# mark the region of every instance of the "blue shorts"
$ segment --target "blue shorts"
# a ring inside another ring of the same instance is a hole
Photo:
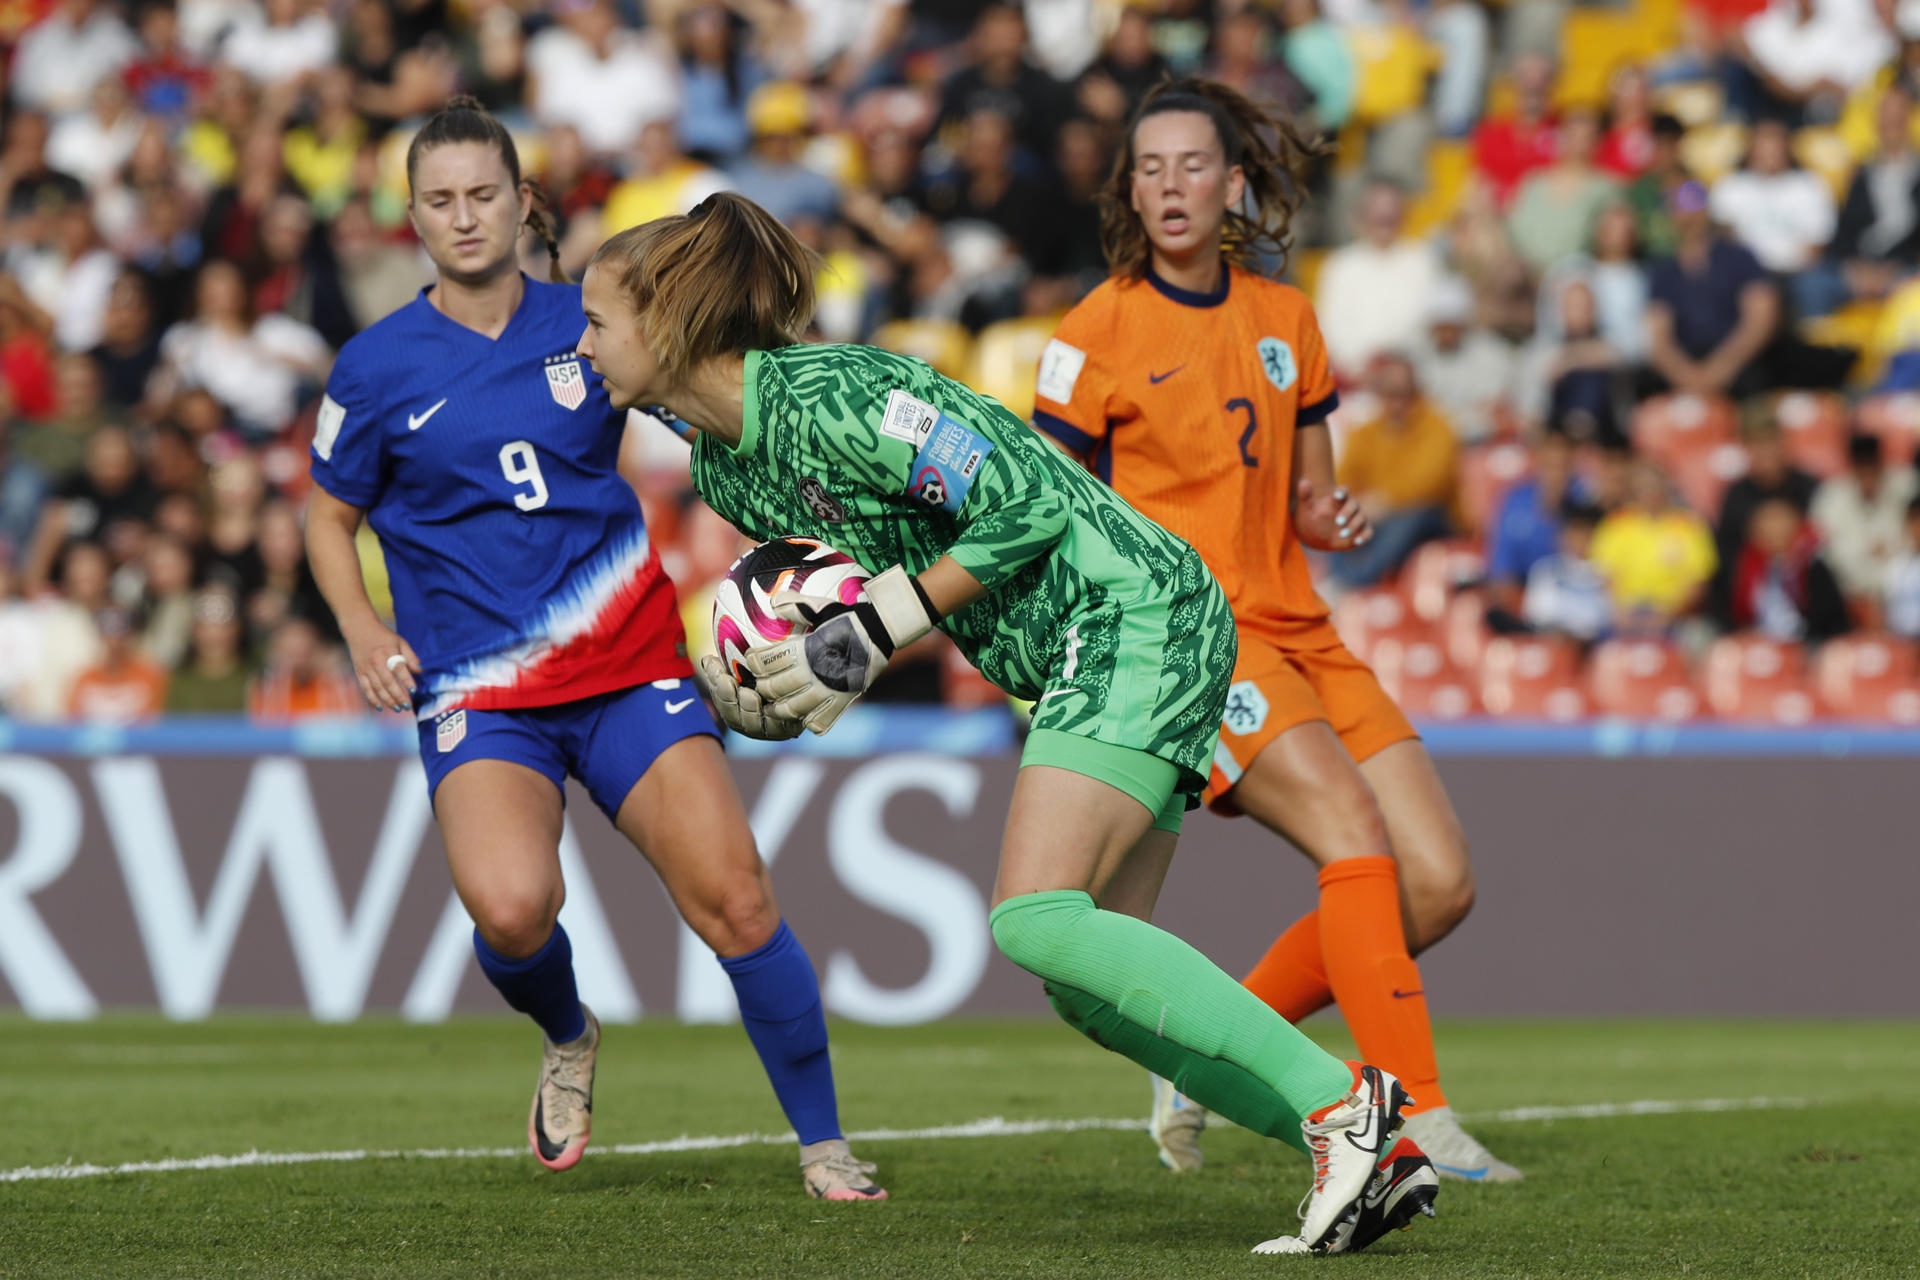
[[[419,724],[420,746],[431,798],[448,772],[471,760],[501,760],[523,765],[548,777],[563,792],[567,775],[578,777],[599,809],[614,819],[628,794],[662,752],[677,741],[696,735],[718,736],[711,714],[690,679],[668,679],[554,706],[506,710],[456,709]]]

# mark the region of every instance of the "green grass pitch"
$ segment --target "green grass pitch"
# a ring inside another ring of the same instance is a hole
[[[1094,1131],[972,1138],[899,1138],[862,1144],[895,1196],[888,1204],[825,1205],[803,1198],[791,1147],[766,1145],[642,1155],[607,1154],[612,1144],[781,1130],[779,1113],[738,1028],[609,1027],[596,1085],[596,1148],[575,1171],[550,1175],[524,1151],[524,1123],[538,1049],[537,1032],[502,1017],[419,1028],[382,1020],[332,1027],[270,1017],[230,1017],[192,1026],[131,1017],[58,1026],[0,1017],[0,1173],[73,1161],[104,1165],[238,1152],[521,1147],[513,1157],[397,1159],[0,1181],[0,1275],[7,1277],[1099,1277],[1260,1277],[1330,1268],[1347,1277],[1891,1276],[1920,1274],[1920,1024],[1626,1022],[1443,1023],[1438,1036],[1453,1102],[1465,1114],[1592,1103],[1764,1098],[1803,1104],[1719,1113],[1475,1122],[1476,1133],[1530,1174],[1524,1186],[1443,1188],[1438,1217],[1350,1259],[1251,1257],[1253,1243],[1290,1229],[1308,1171],[1298,1154],[1235,1129],[1207,1135],[1208,1170],[1180,1178],[1158,1169],[1144,1133]],[[836,1026],[836,1063],[848,1128],[922,1128],[979,1120],[1141,1116],[1148,1094],[1142,1073],[1048,1021],[954,1022],[908,1030]],[[1308,1025],[1336,1051],[1346,1049],[1335,1021]]]

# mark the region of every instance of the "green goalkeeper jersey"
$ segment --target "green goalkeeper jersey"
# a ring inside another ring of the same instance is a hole
[[[757,540],[800,534],[828,543],[876,573],[898,563],[916,575],[948,553],[987,588],[989,594],[939,624],[989,680],[1016,697],[1037,701],[1033,724],[1150,752],[1180,766],[1190,790],[1205,783],[1235,656],[1235,628],[1224,594],[1191,546],[1144,517],[1000,404],[936,373],[922,361],[861,346],[797,346],[745,355],[743,433],[734,449],[702,434],[694,445],[691,476],[711,508]]]

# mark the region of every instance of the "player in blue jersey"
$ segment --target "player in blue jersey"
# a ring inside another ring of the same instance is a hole
[[[578,287],[530,281],[516,264],[520,229],[533,224],[558,256],[507,131],[472,99],[456,99],[428,120],[408,150],[412,221],[439,273],[416,300],[348,342],[332,371],[314,442],[307,547],[317,582],[336,615],[370,704],[416,711],[423,760],[455,887],[474,922],[478,964],[507,1001],[541,1026],[545,1051],[529,1119],[529,1140],[542,1163],[557,1171],[576,1164],[588,1142],[599,1025],[578,998],[567,935],[556,919],[565,895],[558,855],[565,779],[571,774],[653,865],[687,924],[714,950],[731,978],[747,1031],[800,1142],[804,1187],[817,1198],[885,1199],[841,1134],[818,985],[809,957],[783,921],[688,660],[673,589],[648,538],[636,497],[615,469],[625,418],[574,349],[581,307]],[[381,538],[391,581],[397,632],[384,626],[368,601],[353,543],[363,518]]]

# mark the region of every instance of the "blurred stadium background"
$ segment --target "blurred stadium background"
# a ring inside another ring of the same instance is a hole
[[[1027,413],[1039,354],[1062,311],[1101,278],[1096,197],[1131,103],[1165,73],[1209,74],[1309,119],[1327,143],[1285,272],[1315,300],[1343,389],[1334,426],[1348,483],[1372,496],[1381,545],[1323,574],[1341,633],[1423,725],[1475,843],[1480,907],[1423,965],[1436,1013],[1446,1015],[1914,1016],[1920,1005],[1894,951],[1920,893],[1909,786],[1920,739],[1920,0],[1140,0],[552,0],[14,0],[1,6],[0,249],[0,978],[9,1104],[47,1113],[199,1062],[157,1021],[101,1022],[100,1035],[159,1057],[72,1058],[75,1095],[53,1106],[19,1072],[84,1042],[30,1023],[134,1008],[181,1021],[264,1007],[327,1021],[492,1010],[447,884],[404,718],[366,714],[302,555],[300,521],[318,390],[341,343],[413,296],[431,274],[407,224],[404,149],[423,115],[455,91],[476,94],[508,123],[559,217],[563,263],[575,276],[602,237],[732,186],[772,209],[825,257],[817,335],[904,350]],[[734,750],[756,832],[838,1017],[885,1026],[1044,1011],[1033,985],[990,952],[984,906],[1021,718],[935,635],[827,739]],[[569,923],[587,997],[606,1019],[729,1020],[730,988],[628,852],[592,819],[568,832]],[[1243,968],[1312,890],[1309,870],[1248,827],[1196,816],[1161,918]],[[679,442],[636,418],[624,458],[697,640],[738,537],[692,495]],[[328,1142],[264,1122],[181,1133],[42,1125],[1,1167]],[[1784,1056],[1761,1088],[1684,1076],[1685,1097],[1797,1090]],[[1661,1097],[1662,1083],[1593,1081],[1561,1105]],[[1911,1076],[1920,1048],[1903,1032],[1855,1065]],[[774,1122],[753,1116],[670,1120],[723,1131]],[[1668,1064],[1690,1060],[1680,1031],[1646,1050]],[[384,573],[370,532],[362,556],[378,601]]]

